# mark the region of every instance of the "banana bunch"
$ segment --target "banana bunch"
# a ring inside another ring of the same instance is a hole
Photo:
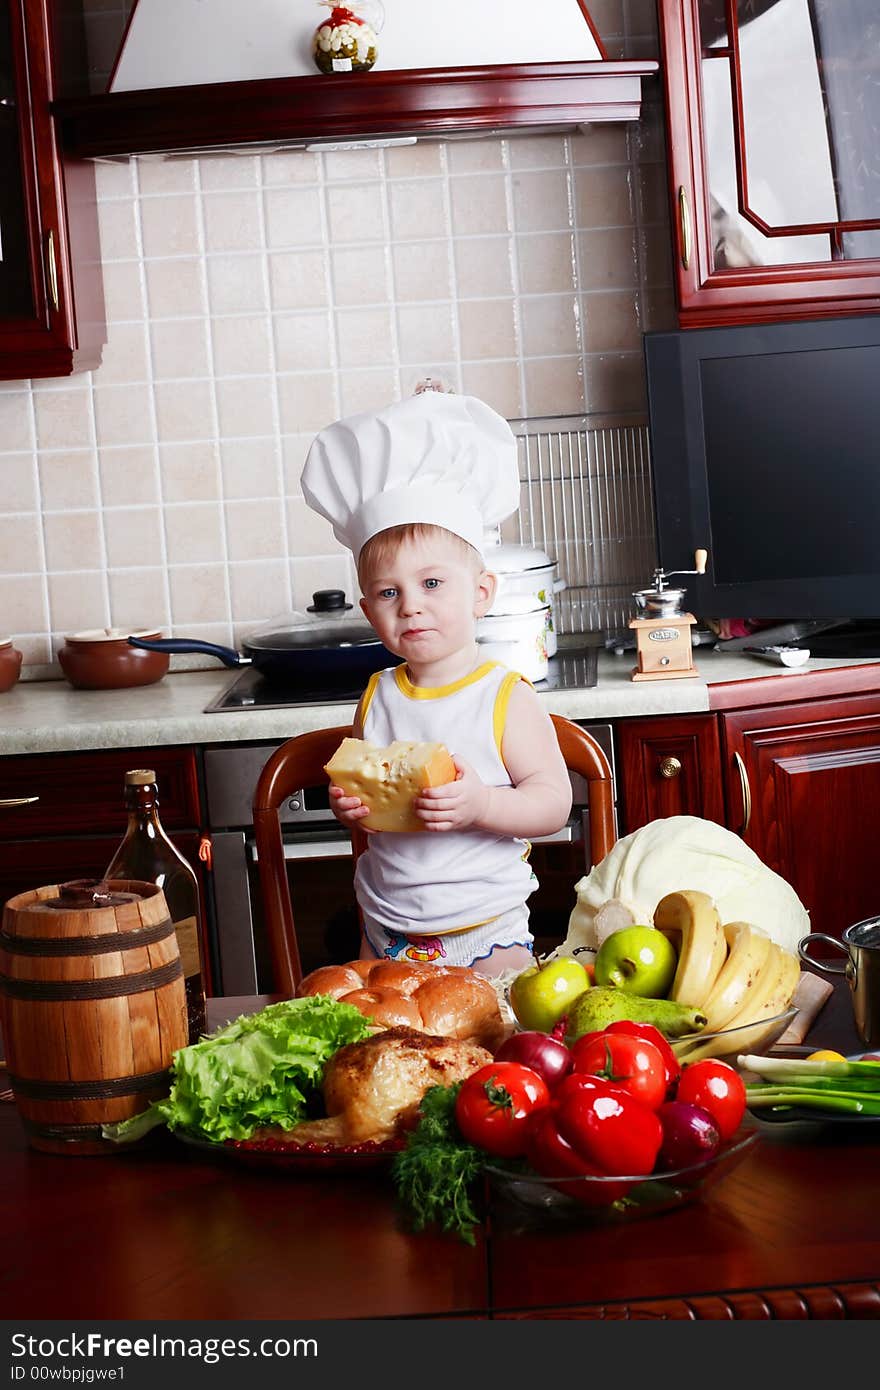
[[[658,904],[653,915],[653,925],[671,940],[679,957],[669,997],[700,1010],[708,1018],[702,1033],[708,1035],[724,1030],[741,1029],[733,1041],[718,1038],[694,1041],[685,1055],[679,1053],[680,1060],[694,1061],[703,1056],[721,1056],[728,1052],[757,1048],[766,1032],[766,1022],[789,1007],[800,977],[799,959],[772,941],[762,930],[744,921],[722,925],[712,897],[702,892],[685,890],[667,894]]]

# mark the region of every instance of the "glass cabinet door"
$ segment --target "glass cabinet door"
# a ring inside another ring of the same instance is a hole
[[[717,310],[710,322],[762,317],[880,310],[880,0],[660,0],[672,175],[677,195],[680,306],[686,311]]]
[[[0,321],[32,317],[36,311],[33,298],[27,211],[24,190],[24,173],[20,123],[21,104],[16,74],[10,6],[0,4]]]

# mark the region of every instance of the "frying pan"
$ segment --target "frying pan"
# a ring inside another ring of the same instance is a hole
[[[301,613],[288,614],[252,632],[241,641],[243,655],[234,649],[198,639],[177,638],[159,639],[128,637],[131,645],[151,650],[173,653],[197,652],[215,656],[228,667],[254,666],[267,680],[312,687],[341,685],[367,679],[372,673],[400,661],[379,640],[370,626],[358,616],[347,616],[353,605],[346,603],[343,591],[327,590],[315,593],[308,612],[313,618]]]

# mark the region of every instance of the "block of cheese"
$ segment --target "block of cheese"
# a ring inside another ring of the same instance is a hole
[[[424,830],[424,824],[414,813],[412,802],[424,788],[446,784],[456,779],[456,768],[448,751],[442,743],[398,740],[383,748],[364,740],[346,737],[324,769],[333,785],[340,786],[348,795],[356,796],[371,809],[360,823],[373,831],[415,832]]]

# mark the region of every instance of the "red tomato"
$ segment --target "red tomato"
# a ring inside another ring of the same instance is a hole
[[[663,1129],[657,1114],[631,1095],[597,1078],[594,1084],[577,1088],[574,1073],[562,1083],[568,1094],[559,1100],[558,1125],[560,1134],[582,1157],[610,1175],[643,1176],[653,1171],[663,1137]]]
[[[540,1075],[525,1065],[514,1062],[494,1062],[481,1067],[463,1082],[456,1101],[455,1118],[459,1129],[467,1141],[497,1156],[514,1157],[525,1153],[527,1123],[531,1113],[550,1103],[549,1087]]]
[[[607,1026],[606,1032],[630,1034],[651,1042],[658,1048],[664,1060],[667,1080],[667,1097],[674,1092],[675,1083],[680,1075],[681,1067],[677,1057],[670,1043],[663,1033],[653,1025],[629,1020],[618,1020]]]
[[[608,1177],[604,1172],[582,1158],[560,1134],[558,1126],[558,1105],[552,1104],[535,1112],[529,1121],[526,1154],[530,1166],[538,1174],[547,1179],[560,1179],[553,1186],[581,1204],[590,1206],[609,1205],[628,1192],[630,1185],[626,1183],[564,1181],[586,1177]]]
[[[665,1062],[659,1050],[652,1042],[624,1033],[613,1033],[606,1030],[598,1036],[579,1039],[572,1047],[572,1072],[591,1074],[606,1080],[628,1093],[651,1109],[657,1109],[667,1097],[667,1075]]]
[[[684,1066],[678,1084],[676,1095],[677,1099],[700,1107],[709,1113],[715,1121],[722,1140],[730,1139],[739,1127],[746,1109],[746,1088],[740,1075],[730,1064],[714,1059],[704,1059]]]

